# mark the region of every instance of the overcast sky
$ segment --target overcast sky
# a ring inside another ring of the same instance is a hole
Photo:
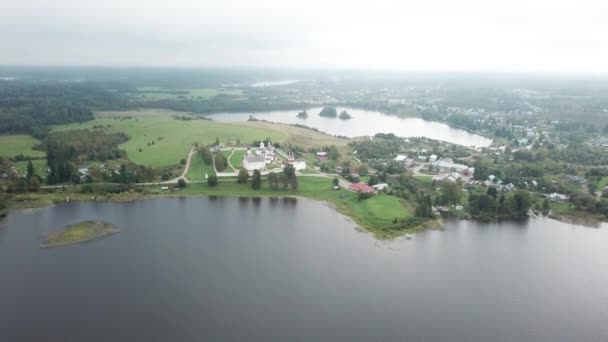
[[[147,66],[224,66],[346,68],[421,70],[540,71],[581,72],[608,72],[608,0],[426,0],[422,1],[356,0],[340,1],[324,0],[140,0],[1,0],[0,5],[0,64]]]

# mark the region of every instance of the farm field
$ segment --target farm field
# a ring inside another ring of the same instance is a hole
[[[180,160],[186,156],[192,143],[211,144],[218,138],[223,144],[237,141],[250,142],[268,137],[275,141],[282,141],[287,138],[287,134],[272,126],[260,127],[252,127],[246,124],[222,123],[205,120],[192,120],[188,121],[172,119],[171,115],[187,115],[187,113],[164,110],[137,110],[133,111],[111,112],[96,112],[96,119],[85,123],[55,126],[53,130],[65,130],[91,128],[97,125],[102,125],[112,131],[123,132],[129,135],[130,139],[120,147],[125,149],[130,160],[138,164],[154,167],[162,167],[180,164]]]
[[[5,157],[12,157],[16,155],[22,154],[26,156],[37,157],[44,157],[45,153],[41,151],[33,150],[34,145],[40,143],[38,140],[28,135],[0,135],[0,156]]]

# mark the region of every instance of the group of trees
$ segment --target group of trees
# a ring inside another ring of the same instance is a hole
[[[28,191],[35,192],[39,190],[41,186],[41,177],[37,174],[33,165],[31,161],[29,161],[26,170],[25,174],[21,175],[17,173],[11,173],[10,177],[7,183],[7,191],[13,193],[17,193],[24,192]]]
[[[298,186],[298,182],[295,168],[291,165],[287,165],[283,170],[283,172],[278,173],[272,172],[268,173],[267,178],[268,183],[271,189],[276,190],[280,187],[284,189],[290,188],[293,190],[297,190]],[[260,189],[262,185],[262,180],[260,170],[254,170],[251,179],[251,185],[254,190]],[[237,178],[237,183],[243,184],[247,184],[250,177],[249,172],[244,168],[240,168]]]
[[[47,156],[47,163],[49,170],[47,177],[47,184],[54,184],[68,181],[79,182],[80,180],[76,164],[85,160],[92,160],[103,161],[126,157],[126,152],[116,147],[129,139],[124,133],[109,133],[102,130],[72,130],[65,132],[55,132],[49,135],[45,141]]]
[[[499,195],[495,188],[491,187],[484,193],[471,193],[469,196],[469,212],[472,217],[483,219],[510,218],[522,218],[527,217],[529,209],[533,206],[533,201],[529,191],[520,189],[510,193]]]
[[[27,81],[16,80],[11,82],[0,82],[0,133],[21,133],[30,134],[39,139],[44,139],[49,131],[48,126],[52,125],[88,121],[93,119],[93,109],[99,109],[113,110],[133,108],[133,105],[125,95],[105,89],[103,85],[90,83],[67,83],[62,81],[43,83],[31,83]]]

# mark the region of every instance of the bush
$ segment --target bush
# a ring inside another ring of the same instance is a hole
[[[187,185],[187,183],[184,178],[180,178],[177,183],[178,187],[181,188],[185,188]]]
[[[218,183],[218,179],[216,175],[209,175],[207,179],[208,186],[216,186]]]

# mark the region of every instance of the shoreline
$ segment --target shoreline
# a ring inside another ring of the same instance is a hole
[[[262,193],[258,195],[214,194],[194,193],[190,194],[170,193],[160,193],[150,194],[133,193],[126,197],[106,196],[101,195],[95,196],[70,193],[70,201],[85,202],[126,203],[131,202],[164,198],[172,198],[203,197],[212,198],[216,197],[229,198],[284,198],[313,200],[331,208],[343,216],[352,223],[355,227],[373,235],[377,240],[391,240],[399,237],[424,231],[428,229],[437,229],[443,227],[439,218],[428,221],[418,226],[400,230],[394,230],[378,228],[361,220],[341,206],[326,200],[319,198],[311,197],[299,194],[268,194]],[[24,211],[30,209],[37,209],[49,207],[65,201],[65,199],[60,200],[46,199],[42,200],[38,199],[30,202],[23,201],[17,206],[10,206],[7,215],[6,219],[13,210],[18,211]]]

